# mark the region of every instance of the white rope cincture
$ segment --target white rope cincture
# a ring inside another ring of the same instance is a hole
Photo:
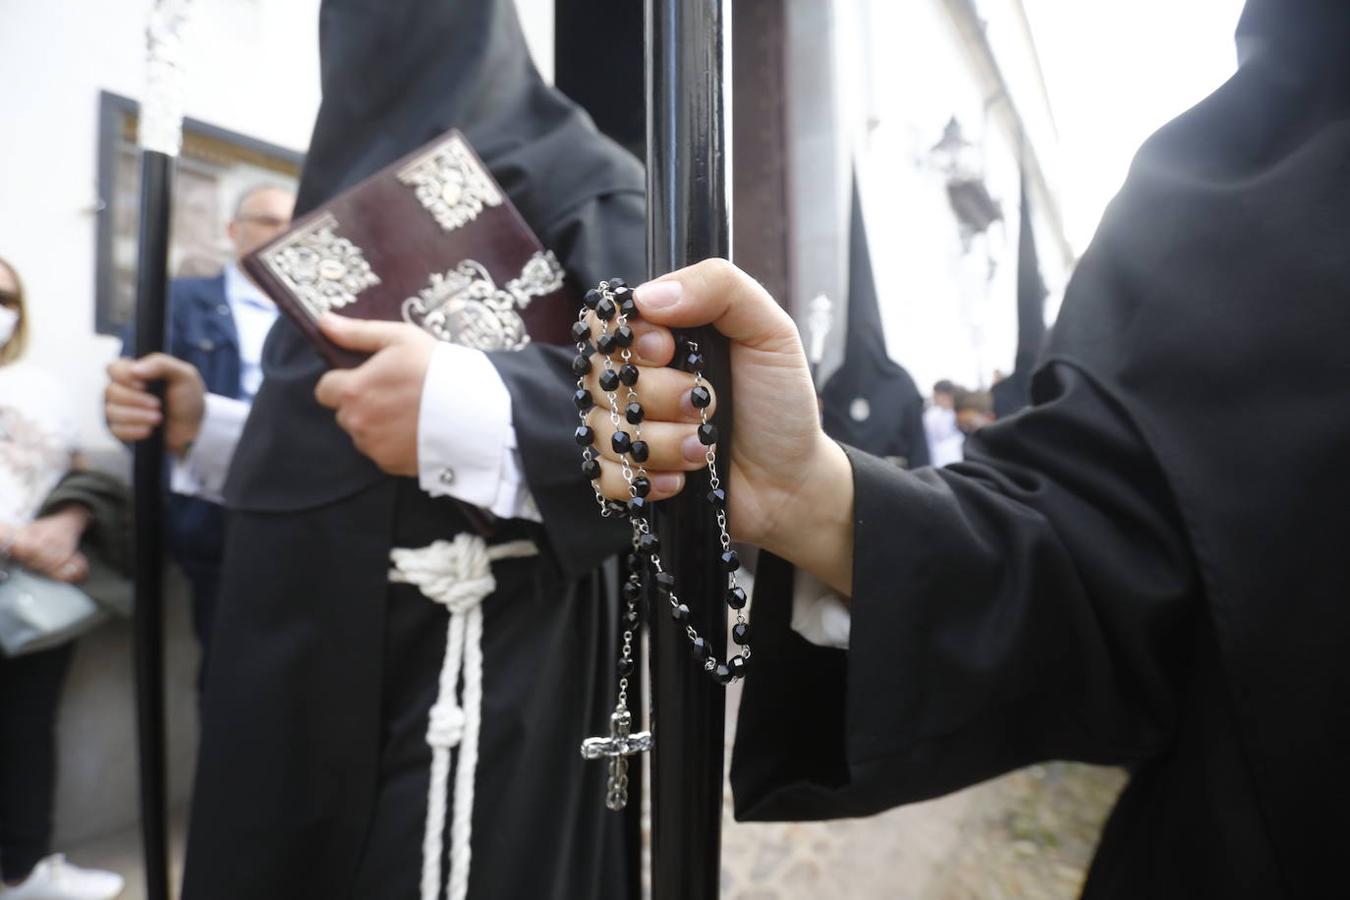
[[[398,548],[391,550],[390,582],[413,584],[429,599],[446,607],[450,614],[445,655],[439,678],[438,696],[430,711],[426,740],[432,752],[424,842],[421,900],[438,900],[442,884],[441,869],[451,748],[461,747],[455,777],[447,900],[466,900],[470,868],[473,801],[482,705],[482,602],[496,590],[490,564],[496,560],[535,556],[539,552],[533,541],[521,540],[488,547],[481,537],[465,533],[450,541],[440,540],[420,549]],[[462,707],[457,701],[461,669],[464,677]]]

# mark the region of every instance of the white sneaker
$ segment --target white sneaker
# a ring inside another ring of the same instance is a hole
[[[91,869],[84,869],[67,862],[63,854],[52,854],[38,863],[25,881],[13,886],[0,885],[0,900],[112,900],[122,893],[125,879],[116,873]]]

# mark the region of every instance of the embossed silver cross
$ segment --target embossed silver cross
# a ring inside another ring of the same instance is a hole
[[[607,757],[609,761],[609,778],[607,784],[606,807],[614,811],[620,811],[626,806],[628,798],[628,757],[651,750],[654,738],[650,732],[631,733],[632,725],[632,714],[625,708],[621,707],[612,712],[609,737],[594,737],[585,739],[581,747],[581,754],[584,759],[593,760]]]

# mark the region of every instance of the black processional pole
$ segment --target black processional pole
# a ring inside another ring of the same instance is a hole
[[[706,258],[730,255],[729,177],[724,80],[727,58],[725,0],[646,0],[646,30],[648,265],[655,276]],[[685,632],[666,614],[653,614],[651,656],[654,745],[652,764],[652,887],[654,900],[699,900],[718,896],[724,761],[725,693],[691,658]],[[695,474],[680,497],[667,503],[660,520],[669,566],[693,603],[689,622],[720,655],[726,643],[725,574],[718,564],[721,550],[717,525],[706,512],[707,471]],[[688,333],[705,355],[704,373],[718,392],[717,425],[724,454],[732,439],[730,367],[727,343],[709,327]]]
[[[133,447],[135,546],[134,590],[135,594],[134,641],[140,775],[141,820],[147,900],[170,899],[167,821],[163,639],[163,430],[158,429]],[[180,34],[189,0],[157,0],[147,31],[148,73],[146,92],[139,119],[138,141],[142,150],[134,346],[136,357],[164,350],[167,306],[167,278],[174,161],[180,149],[182,117],[180,73]],[[163,399],[163,385],[155,384],[152,389]]]

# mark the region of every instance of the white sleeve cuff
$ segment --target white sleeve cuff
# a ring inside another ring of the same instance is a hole
[[[851,627],[851,614],[841,597],[808,573],[799,569],[794,572],[793,606],[791,628],[806,640],[818,646],[848,650]]]
[[[418,424],[418,463],[420,487],[432,496],[449,496],[485,510],[501,518],[519,518],[542,521],[525,481],[514,434],[510,394],[497,371],[482,351],[443,342],[434,351],[424,381]]]
[[[208,393],[205,399],[205,411],[198,435],[185,457],[172,457],[170,480],[170,491],[219,503],[223,503],[223,490],[231,461],[250,409],[248,402]]]

